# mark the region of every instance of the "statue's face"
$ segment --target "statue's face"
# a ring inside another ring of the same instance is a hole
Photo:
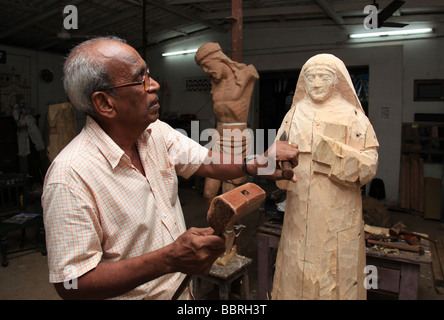
[[[201,67],[206,73],[210,74],[211,77],[216,80],[220,80],[221,78],[221,69],[220,62],[214,59],[204,59],[201,63]]]
[[[211,55],[201,61],[200,65],[203,70],[210,75],[210,76],[214,81],[218,82],[223,79],[227,79],[227,74],[231,74],[232,72],[230,68],[224,63],[215,55]]]
[[[323,102],[329,99],[333,95],[335,87],[336,81],[336,74],[329,69],[321,66],[319,67],[313,67],[309,69],[305,75],[305,79],[307,90],[307,92],[313,101],[317,103]]]

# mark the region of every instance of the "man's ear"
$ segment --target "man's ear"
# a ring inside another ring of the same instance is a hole
[[[101,91],[97,91],[92,94],[92,95],[91,99],[95,109],[96,114],[100,115],[107,118],[111,118],[115,116],[114,100],[108,93]]]

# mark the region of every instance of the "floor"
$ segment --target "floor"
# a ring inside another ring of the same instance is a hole
[[[55,300],[60,299],[52,285],[48,281],[48,274],[46,257],[37,252],[30,252],[20,253],[10,257],[8,267],[0,269],[0,300],[20,300],[24,299],[37,300]],[[206,205],[201,193],[202,183],[193,184],[187,181],[181,183],[180,191],[180,197],[185,217],[188,227],[206,227]],[[253,259],[253,263],[249,266],[250,292],[250,299],[255,300],[257,291],[257,239],[255,235],[256,227],[270,219],[262,215],[253,214],[243,219],[242,224],[246,226],[242,233],[241,254]],[[411,230],[428,234],[432,237],[444,237],[444,227],[439,221],[423,219],[421,215],[395,211],[390,211],[390,219],[395,222],[401,221]],[[432,271],[430,266],[423,266],[421,269],[419,295],[419,300],[444,300],[444,294],[439,294],[434,287]],[[268,192],[274,189],[274,184],[263,181],[255,181]],[[372,295],[368,299],[379,299],[384,297]]]

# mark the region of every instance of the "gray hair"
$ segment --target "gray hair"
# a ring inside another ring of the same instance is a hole
[[[111,40],[126,43],[126,41],[117,37],[111,36],[105,37],[97,37],[83,42],[77,46],[71,51],[66,60],[63,69],[63,83],[65,91],[70,101],[77,110],[92,116],[94,115],[94,107],[92,103],[91,97],[93,93],[107,87],[112,86],[106,65],[89,54],[88,49],[90,45],[98,41],[105,40]]]

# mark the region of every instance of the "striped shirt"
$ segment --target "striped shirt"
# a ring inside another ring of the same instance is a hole
[[[150,252],[168,245],[187,229],[178,197],[178,175],[187,178],[194,174],[208,154],[208,150],[160,120],[152,123],[136,142],[141,161],[145,172],[145,177],[131,164],[131,160],[117,144],[110,138],[92,118],[88,117],[86,124],[81,133],[66,146],[53,162],[48,170],[45,180],[42,198],[47,244],[50,283],[56,283],[75,279],[96,267],[98,263],[124,260]],[[123,299],[170,299],[184,277],[183,273],[174,273],[165,275],[139,286],[133,290],[116,298]]]

